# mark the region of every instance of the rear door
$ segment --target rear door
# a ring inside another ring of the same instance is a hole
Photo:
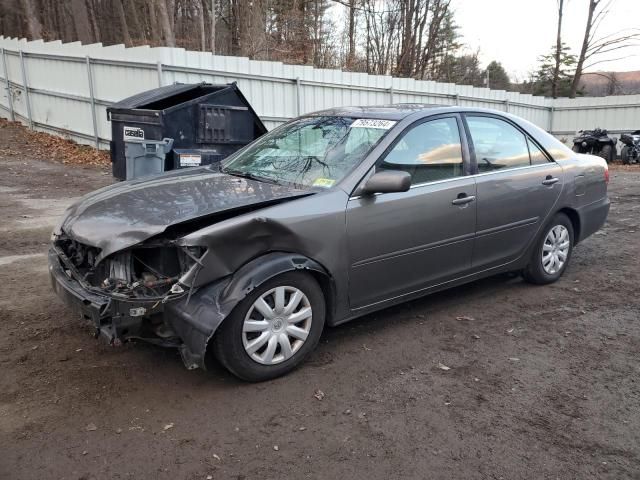
[[[356,309],[414,292],[458,276],[470,269],[476,216],[475,194],[476,190],[474,178],[469,175],[468,149],[465,142],[461,143],[462,124],[460,116],[450,115],[421,121],[409,127],[382,157],[376,166],[376,170],[402,170],[412,174],[412,184],[409,191],[356,197],[349,199],[346,213],[349,256],[349,290],[351,307]]]
[[[477,226],[473,257],[473,270],[481,270],[510,262],[521,256],[540,227],[545,222],[559,197],[563,184],[562,168],[548,157],[529,135],[504,117],[482,114],[466,114],[465,120],[470,139],[471,151],[476,164],[477,204]]]

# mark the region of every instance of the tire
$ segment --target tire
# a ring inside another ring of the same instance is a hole
[[[570,261],[574,244],[574,231],[573,226],[569,218],[564,213],[557,213],[542,231],[535,243],[530,262],[523,272],[523,276],[525,280],[531,283],[541,285],[552,283],[556,281],[561,277]],[[559,233],[566,231],[568,243],[566,251],[557,247],[564,245],[564,241],[560,241],[556,244],[556,249],[549,250],[550,245],[554,244],[553,240],[548,241],[552,231]],[[543,256],[543,249],[550,252],[547,255],[557,252],[557,258],[561,258],[563,252],[565,257],[563,263],[555,271],[544,264],[549,261],[548,256]]]
[[[621,152],[621,159],[623,164],[627,165],[631,163],[631,157],[630,146],[626,145],[622,147]]]
[[[609,144],[605,144],[597,154],[599,156],[604,159],[607,163],[611,163],[614,159],[613,146]]]
[[[220,327],[213,340],[212,351],[217,360],[228,370],[241,379],[252,382],[260,382],[281,376],[291,371],[303,361],[317,346],[325,324],[325,299],[322,291],[316,280],[310,274],[303,272],[288,272],[277,276],[254,289],[247,297],[240,302]],[[290,305],[296,290],[304,294],[296,309],[287,317],[286,307]],[[303,308],[310,308],[309,325],[306,318],[294,323],[288,323],[287,318],[293,319],[302,314]],[[275,304],[277,291],[286,290],[282,296],[285,309],[278,313]],[[272,315],[279,315],[269,318],[263,314],[264,306],[259,311],[255,303],[262,297]],[[245,321],[250,322],[252,331],[244,332]],[[282,341],[282,335],[288,337],[285,341],[289,346],[286,353]],[[290,326],[299,328],[294,331],[296,336],[289,336]],[[303,341],[298,337],[306,328],[307,334]],[[254,353],[248,350],[257,344],[262,344]],[[277,344],[271,352],[271,361],[268,352],[272,343]],[[259,340],[264,335],[267,340]],[[263,322],[269,325],[265,328]]]
[[[575,145],[575,143],[572,148],[572,152],[573,151],[577,153],[581,153],[581,147],[579,145]]]

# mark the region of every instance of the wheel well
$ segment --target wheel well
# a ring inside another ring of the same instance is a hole
[[[334,320],[336,303],[334,287],[332,280],[324,273],[314,270],[308,270],[308,272],[319,284],[324,296],[326,304],[325,312],[326,316],[325,323],[331,326]]]
[[[574,235],[575,243],[577,244],[580,238],[580,219],[578,213],[574,209],[568,208],[563,208],[558,212],[566,214],[570,220],[574,231]]]

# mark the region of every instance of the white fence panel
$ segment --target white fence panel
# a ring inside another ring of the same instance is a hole
[[[228,83],[236,81],[242,91],[269,129],[287,120],[308,112],[349,105],[377,105],[395,103],[417,103],[488,108],[504,111],[523,117],[558,136],[568,138],[578,130],[600,126],[616,133],[640,128],[640,95],[597,98],[555,99],[469,86],[313,68],[309,66],[285,65],[279,62],[253,61],[246,58],[215,56],[209,53],[188,51],[180,48],[151,48],[147,46],[126,48],[122,45],[104,46],[95,44],[29,41],[0,37],[0,115],[10,119],[12,108],[15,118],[38,129],[64,135],[83,143],[94,143],[98,139],[101,147],[107,147],[112,134],[105,110],[111,104],[136,93],[176,82],[191,83],[199,82]],[[28,89],[23,85],[26,74]]]

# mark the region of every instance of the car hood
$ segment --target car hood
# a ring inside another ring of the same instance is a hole
[[[243,212],[249,207],[258,207],[311,194],[313,190],[304,190],[247,179],[215,172],[208,168],[196,168],[177,171],[151,178],[122,182],[93,192],[83,197],[68,209],[65,217],[54,233],[64,233],[78,242],[100,248],[99,260],[117,251],[134,245],[163,232],[170,226],[220,213]]]

